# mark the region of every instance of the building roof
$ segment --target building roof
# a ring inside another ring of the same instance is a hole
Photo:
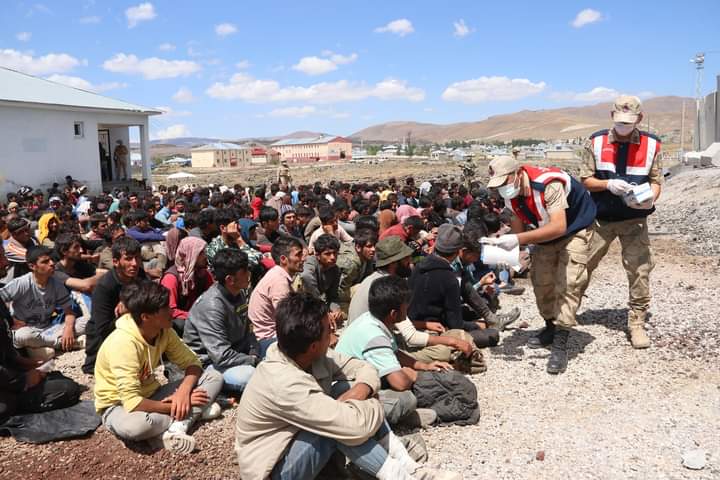
[[[324,144],[336,141],[348,143],[351,143],[351,141],[342,137],[334,135],[328,135],[324,134],[319,136],[314,137],[302,138],[290,138],[278,141],[272,144],[271,146],[287,146],[294,145],[317,144]]]
[[[38,77],[33,76],[0,66],[0,101],[59,106],[64,106],[88,109],[110,110],[128,113],[138,113],[151,115],[163,113],[147,107],[129,103]]]
[[[224,142],[216,142],[203,145],[198,147],[192,148],[193,151],[223,150],[239,150],[248,149],[248,147],[232,143]]]

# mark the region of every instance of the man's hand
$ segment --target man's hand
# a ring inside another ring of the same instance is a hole
[[[343,314],[341,310],[336,310],[328,312],[328,319],[329,317],[331,331],[334,332],[337,330],[337,325],[343,322]]]
[[[117,306],[116,306],[114,311],[116,319],[128,312],[127,308],[125,306],[122,302],[118,302]]]
[[[373,393],[371,388],[367,385],[363,383],[356,383],[356,384],[337,398],[337,400],[343,402],[351,400],[366,400],[371,397]]]
[[[469,342],[459,339],[455,339],[452,346],[456,349],[461,351],[465,356],[469,358],[472,354],[473,350],[473,346]]]
[[[428,321],[426,322],[425,323],[425,329],[431,332],[435,332],[441,334],[445,332],[446,330],[444,326],[440,323],[438,322]]]
[[[621,196],[628,192],[632,189],[632,185],[625,181],[620,179],[610,179],[607,183],[607,190],[613,194],[619,196]]]
[[[432,362],[423,364],[419,370],[426,371],[446,371],[453,370],[453,367],[449,363],[445,362],[437,361]]]
[[[177,421],[185,419],[190,411],[193,404],[193,396],[196,396],[195,401],[198,402],[202,399],[203,392],[205,396],[205,403],[198,403],[198,407],[207,404],[207,393],[202,389],[188,390],[181,385],[173,394],[165,398],[162,402],[171,403],[171,409],[170,416]]]
[[[46,375],[45,373],[34,369],[27,371],[26,376],[26,381],[25,390],[29,390],[37,385],[42,382]]]
[[[75,342],[74,325],[72,324],[68,324],[67,320],[63,330],[63,334],[61,338],[61,346],[64,351],[70,351],[73,347]]]
[[[496,277],[495,273],[491,271],[483,276],[480,280],[480,283],[482,286],[491,285],[495,282],[496,278]]]

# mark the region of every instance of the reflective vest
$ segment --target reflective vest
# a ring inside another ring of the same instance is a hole
[[[640,143],[620,142],[610,143],[608,134],[610,130],[603,130],[590,135],[595,163],[595,177],[602,180],[621,179],[631,184],[638,185],[649,182],[649,175],[655,156],[661,151],[661,142],[659,138],[646,132],[640,131]],[[634,209],[627,206],[621,197],[606,190],[599,192],[593,192],[591,195],[596,204],[597,210],[597,218],[606,221],[619,221],[636,218],[643,218],[654,212],[656,208],[644,209]]]
[[[595,219],[596,211],[595,205],[586,189],[583,185],[563,170],[554,167],[548,168],[535,167],[524,165],[520,169],[527,174],[530,181],[531,193],[530,197],[518,196],[510,201],[513,212],[527,225],[532,225],[538,228],[549,223],[550,217],[546,209],[545,194],[546,185],[553,181],[561,181],[568,205],[566,211],[566,231],[561,239],[566,238],[591,225]]]

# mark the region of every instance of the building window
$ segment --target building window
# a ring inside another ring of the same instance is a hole
[[[74,137],[77,138],[83,138],[84,136],[84,122],[74,122]]]

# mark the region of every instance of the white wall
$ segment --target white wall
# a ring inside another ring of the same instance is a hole
[[[91,192],[98,192],[102,189],[101,181],[97,129],[99,124],[143,124],[146,120],[144,115],[133,115],[106,113],[89,111],[76,111],[17,107],[0,105],[0,193],[17,190],[22,184],[45,189],[54,182],[64,183],[64,176],[69,175],[87,185]],[[84,138],[75,138],[73,127],[76,121],[84,121]],[[128,146],[127,128],[110,130],[112,143],[119,137],[113,135],[114,130],[124,130],[123,142]]]

